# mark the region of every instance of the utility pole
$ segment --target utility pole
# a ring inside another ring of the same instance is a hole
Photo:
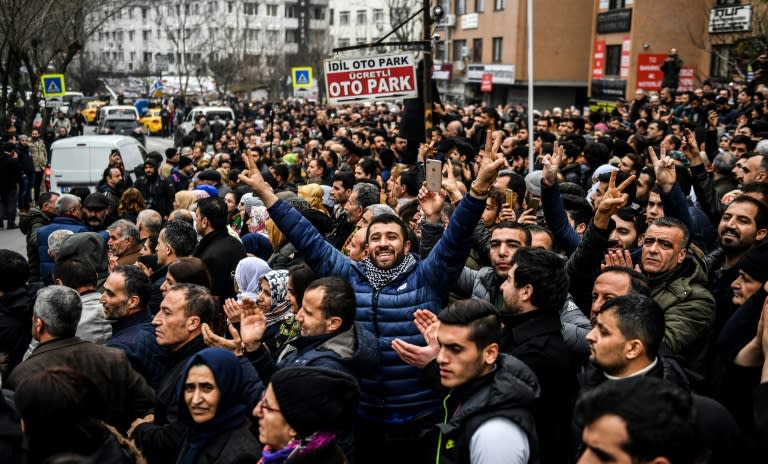
[[[423,30],[422,34],[425,45],[423,61],[423,69],[422,84],[424,111],[425,142],[429,143],[430,137],[430,132],[432,128],[432,69],[433,65],[432,52],[431,23],[431,11],[430,0],[423,0]]]

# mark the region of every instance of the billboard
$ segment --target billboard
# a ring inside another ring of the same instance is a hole
[[[414,56],[408,53],[398,54],[381,55],[342,59],[324,60],[326,92],[330,104],[337,104],[377,100],[418,98],[416,70]]]

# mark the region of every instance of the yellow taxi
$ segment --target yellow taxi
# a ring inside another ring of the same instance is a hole
[[[144,127],[146,133],[155,134],[161,132],[162,130],[161,108],[151,108],[146,111],[144,116],[140,118],[140,122]]]
[[[88,124],[92,124],[95,123],[99,108],[105,105],[106,102],[99,100],[92,100],[87,102],[86,101],[86,105],[82,112]]]

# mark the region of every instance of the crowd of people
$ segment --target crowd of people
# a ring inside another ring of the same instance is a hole
[[[417,107],[377,104],[325,108],[301,101],[234,103],[236,121],[200,121],[164,153],[148,153],[143,165],[131,170],[114,150],[95,193],[80,187],[65,193],[34,191],[35,205],[19,221],[27,242],[27,256],[0,249],[0,353],[4,353],[0,407],[0,457],[2,462],[297,463],[421,463],[762,462],[768,440],[768,267],[768,121],[767,88],[757,84],[718,90],[706,85],[691,92],[637,90],[631,103],[619,98],[610,111],[548,110],[534,113],[535,127],[526,127],[525,107],[436,104],[430,139],[424,144],[423,121]],[[6,137],[0,175],[19,165],[21,126]],[[425,162],[441,161],[440,188],[431,188]]]

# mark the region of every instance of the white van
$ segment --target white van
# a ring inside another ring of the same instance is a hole
[[[230,107],[218,106],[201,106],[191,109],[181,126],[184,134],[189,134],[194,128],[195,121],[201,116],[205,117],[209,124],[214,120],[215,116],[219,116],[220,120],[225,122],[232,121],[236,118],[234,112]]]
[[[134,171],[136,167],[142,168],[146,153],[143,146],[133,137],[116,135],[88,135],[65,138],[54,142],[51,149],[51,192],[68,193],[74,186],[88,186],[93,192],[101,179],[104,171],[109,163],[109,155],[112,149],[116,149],[120,151],[127,172],[135,180]]]

